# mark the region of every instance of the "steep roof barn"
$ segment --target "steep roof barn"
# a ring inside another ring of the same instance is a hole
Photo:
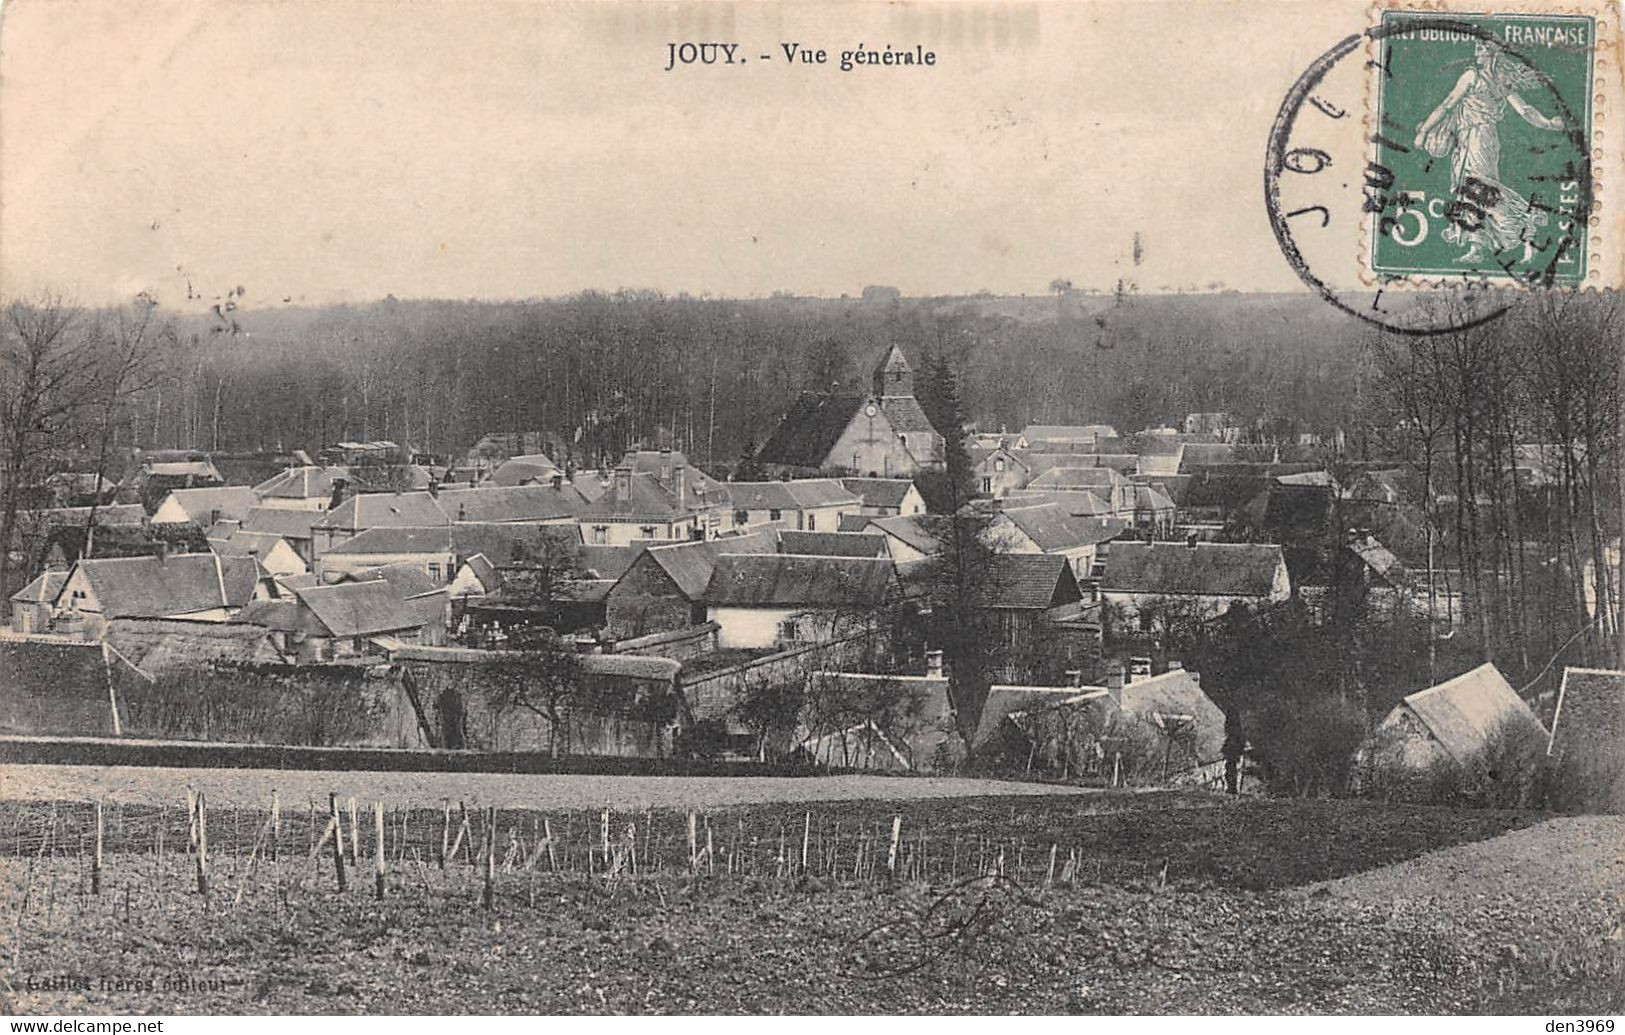
[[[786,466],[816,468],[824,466],[837,442],[867,401],[867,397],[860,394],[804,393],[796,399],[771,436],[758,452],[757,458],[760,462]]]
[[[1513,736],[1546,739],[1548,734],[1533,712],[1492,664],[1486,663],[1452,679],[1407,696],[1399,707],[1408,708],[1425,726],[1434,739],[1458,762],[1469,762],[1490,747],[1492,738],[1503,731]]]
[[[975,590],[976,601],[981,607],[998,610],[1042,610],[1080,601],[1082,596],[1068,560],[1061,555],[1039,554],[994,554],[989,559],[989,565]]]

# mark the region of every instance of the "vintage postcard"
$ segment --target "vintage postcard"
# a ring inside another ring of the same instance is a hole
[[[462,1014],[517,1028],[537,1015],[839,1016],[1109,1015],[1164,1032],[1202,1015],[1486,1016],[1497,1029],[1607,1035],[1625,1010],[1625,124],[1620,4],[1603,0],[799,0],[328,0],[12,0],[0,9],[0,1007],[15,1031],[164,1033],[286,1015],[323,1028]]]

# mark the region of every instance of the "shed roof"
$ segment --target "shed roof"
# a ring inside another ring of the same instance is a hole
[[[846,489],[859,498],[865,506],[897,509],[901,507],[909,491],[915,487],[913,481],[906,479],[862,478],[841,478],[841,483]]]
[[[888,556],[885,536],[871,533],[828,532],[785,530],[779,532],[779,553],[827,556],[873,557]]]
[[[440,492],[438,502],[442,511],[455,522],[497,522],[501,523],[555,521],[577,517],[587,509],[589,503],[573,483],[563,481],[557,489],[550,485],[498,485],[461,489],[445,489]]]
[[[406,600],[397,595],[385,580],[377,580],[308,587],[293,590],[299,600],[321,623],[331,636],[341,638],[367,636],[418,628],[425,624],[424,616]]]
[[[1278,570],[1285,561],[1279,544],[1198,543],[1192,546],[1180,543],[1147,543],[1122,541],[1113,543],[1103,579],[1103,589],[1112,592],[1254,598],[1271,596]]]

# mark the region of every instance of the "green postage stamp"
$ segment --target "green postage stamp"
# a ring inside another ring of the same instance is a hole
[[[1536,286],[1580,286],[1594,262],[1591,219],[1597,204],[1597,172],[1592,149],[1598,20],[1587,14],[1387,10],[1376,28],[1371,66],[1376,100],[1368,137],[1373,151],[1365,178],[1370,270],[1379,283],[1401,280],[1513,280]]]

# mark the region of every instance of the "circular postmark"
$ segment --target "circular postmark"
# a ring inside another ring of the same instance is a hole
[[[1511,308],[1502,288],[1577,287],[1585,274],[1586,231],[1593,201],[1588,108],[1577,112],[1565,98],[1565,88],[1589,100],[1591,37],[1579,20],[1533,26],[1512,20],[1403,14],[1345,38],[1317,58],[1288,91],[1270,130],[1264,169],[1265,207],[1280,250],[1298,277],[1331,305],[1371,325],[1402,335],[1419,335],[1466,329],[1496,319]],[[1351,228],[1362,240],[1330,252],[1316,236],[1334,232],[1336,222],[1348,242]],[[1438,291],[1400,291],[1401,287],[1451,288],[1453,304],[1436,305]],[[1338,80],[1345,95],[1352,75],[1363,90],[1356,100],[1328,88]],[[1508,41],[1524,39],[1542,44],[1538,59]],[[1333,279],[1353,272],[1357,288],[1337,287]],[[1367,119],[1350,123],[1359,108]]]

